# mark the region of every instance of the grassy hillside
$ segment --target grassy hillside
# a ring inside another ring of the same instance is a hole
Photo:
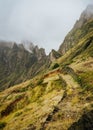
[[[62,43],[59,49],[59,51],[61,54],[65,54],[68,50],[77,44],[82,40],[82,38],[86,36],[86,34],[87,34],[93,31],[93,18],[90,19],[85,22],[84,23],[80,28],[76,28],[76,30],[73,26],[73,28],[68,34],[65,38],[64,42]]]
[[[18,85],[12,86],[12,87],[1,92],[0,93],[0,129],[3,130],[58,130],[93,130],[93,20],[89,20],[89,21],[80,28],[82,28],[79,33],[79,36],[77,33],[78,29],[75,33],[78,40],[74,40],[74,46],[69,49],[62,57],[57,60],[55,60],[47,70],[43,70],[42,73],[37,74],[33,79],[29,80]]]
[[[58,130],[56,129],[63,130],[67,130],[74,122],[78,122],[78,121],[82,116],[83,114],[93,110],[93,88],[92,84],[93,72],[92,73],[93,68],[91,68],[88,66],[86,68],[85,64],[87,65],[92,65],[93,63],[93,59],[91,58],[90,58],[86,61],[80,62],[71,64],[70,67],[64,68],[60,68],[60,71],[54,70],[43,76],[45,77],[37,77],[33,79],[13,87],[4,91],[0,93],[0,123],[0,127],[4,129],[5,130],[17,130],[15,129],[24,130],[34,129],[38,130],[42,129],[42,130],[46,129],[47,130]],[[79,68],[83,68],[81,72]]]
[[[0,93],[0,128],[4,130],[43,130],[75,130],[73,129],[79,130],[83,130],[87,129],[87,127],[91,129],[92,130],[93,126],[92,120],[93,102],[93,54],[93,38],[92,40],[93,33],[91,32],[84,37],[83,37],[81,41],[73,48],[67,52],[64,56],[57,60],[50,66],[50,70],[46,73],[37,76],[31,80],[15,86]],[[84,122],[85,120],[85,124],[84,126]]]

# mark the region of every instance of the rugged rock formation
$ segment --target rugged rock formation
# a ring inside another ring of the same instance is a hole
[[[68,130],[93,130],[93,110],[89,112],[82,115],[82,117],[77,121],[79,122],[75,122]]]
[[[88,20],[93,18],[93,5],[88,5],[86,9],[85,9],[81,15],[79,20],[77,20],[77,22],[75,24],[73,29],[77,29],[82,27],[82,25],[88,21]]]
[[[50,61],[52,62],[59,58],[60,56],[61,58],[61,54],[59,53],[53,49],[52,50],[49,55]]]
[[[61,43],[59,50],[57,51],[63,55],[64,54],[71,48],[78,43],[81,39],[82,38],[89,32],[90,32],[90,30],[93,25],[92,18],[93,20],[93,5],[89,5],[81,15],[79,21],[78,19],[73,28],[68,34],[65,38],[62,44]]]
[[[53,50],[50,54],[50,57],[45,55],[44,49],[40,49],[35,45],[31,52],[28,52],[21,44],[20,46],[14,43],[12,48],[6,46],[0,47],[0,87],[8,87],[13,84],[20,82],[29,78],[30,75],[31,79],[0,92],[0,129],[7,130],[48,130],[93,130],[93,19],[88,19],[78,30],[78,28],[71,32],[71,35],[67,36],[67,40],[65,45],[64,52],[65,54],[55,61],[54,60],[60,56],[60,55]],[[67,53],[66,53],[65,49],[69,49]],[[74,42],[71,44],[71,40]],[[53,63],[50,65],[51,61]]]
[[[27,51],[24,46],[23,44],[9,43],[8,44],[5,42],[1,42],[0,45],[0,89],[3,89],[13,85],[21,82],[25,80],[34,76],[41,71],[43,67],[46,68],[46,66],[47,66],[49,62],[48,63],[47,61],[47,57],[43,48],[40,48],[40,50],[37,46],[33,46],[32,49],[30,47],[31,52]],[[47,64],[45,63],[47,62]]]

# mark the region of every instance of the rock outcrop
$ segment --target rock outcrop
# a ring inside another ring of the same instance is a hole
[[[39,48],[39,47],[33,45],[31,49],[31,45],[28,52],[28,50],[23,44],[9,43],[8,44],[5,42],[1,42],[0,45],[0,69],[1,67],[0,72],[0,90],[21,82],[34,76],[42,70],[42,68],[46,68],[48,64],[49,63],[47,59],[48,59],[45,53],[45,50],[43,48]]]
[[[81,39],[82,38],[88,33],[93,25],[93,21],[92,23],[91,20],[93,20],[93,5],[89,5],[83,12],[80,17],[79,20],[78,19],[71,31],[68,33],[63,42],[60,46],[58,52],[62,54],[63,55],[71,48],[78,43]],[[89,23],[91,22],[91,24]]]

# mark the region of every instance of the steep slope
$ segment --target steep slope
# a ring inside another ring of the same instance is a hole
[[[60,57],[61,57],[61,54],[56,51],[55,51],[53,48],[49,54],[49,58],[51,62],[53,62]]]
[[[1,42],[0,45],[0,90],[4,89],[8,87],[21,82],[34,76],[41,71],[43,67],[46,68],[47,68],[48,64],[48,60],[46,59],[48,59],[45,53],[43,48],[40,48],[40,49],[36,46],[34,46],[32,53],[28,52],[24,47],[22,44],[18,45],[15,43],[13,43],[12,47],[10,47],[12,43],[7,44],[6,42]]]
[[[81,15],[79,21],[78,19],[73,28],[68,34],[65,38],[63,43],[61,44],[59,49],[58,52],[62,54],[65,54],[66,52],[67,51],[79,42],[85,35],[91,31],[93,30],[91,30],[93,25],[93,20],[92,22],[93,18],[93,5],[89,5]]]
[[[77,58],[76,58],[74,62],[68,65],[66,64],[61,64],[59,68],[49,71],[49,72],[42,75],[39,75],[34,78],[33,79],[18,85],[10,88],[0,93],[0,116],[0,128],[3,128],[3,130],[8,130],[6,129],[13,130],[11,129],[16,130],[16,129],[23,130],[55,130],[59,129],[60,130],[66,130],[71,129],[71,130],[75,129],[75,127],[80,130],[85,130],[85,128],[92,128],[92,122],[93,100],[93,81],[92,83],[93,75],[93,58],[89,56],[84,58],[86,58],[87,59]],[[83,116],[85,112],[88,119],[88,112],[91,111],[89,115],[89,119],[90,125],[89,127],[83,127],[85,118]],[[74,123],[77,122],[81,122],[81,124],[79,123]]]
[[[75,122],[69,129],[70,130],[81,130],[79,129],[84,130],[93,130],[93,121],[92,123],[93,119],[93,110],[92,110],[88,112],[83,114],[83,116],[77,121],[79,122]]]
[[[75,41],[74,46],[70,49],[61,57],[53,62],[50,67],[46,72],[44,69],[43,73],[40,73],[37,75],[32,79],[7,89],[4,91],[0,92],[0,129],[7,130],[17,130],[15,129],[22,130],[93,130],[93,75],[93,20],[88,19],[82,27],[82,32],[84,32],[85,31],[87,27],[89,27],[84,35],[81,33],[83,36],[78,40],[80,41]],[[36,48],[35,53],[37,50]]]

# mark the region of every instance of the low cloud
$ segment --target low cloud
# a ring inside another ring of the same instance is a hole
[[[88,4],[92,3],[92,0],[67,0],[15,0],[0,0],[0,39],[2,40],[6,40],[20,42],[24,40],[28,40],[33,42],[33,43],[37,44],[41,47],[42,47],[46,48],[47,54],[52,48],[57,49],[62,42],[65,36],[70,30],[73,26],[75,22],[79,17],[81,13],[86,7]]]

